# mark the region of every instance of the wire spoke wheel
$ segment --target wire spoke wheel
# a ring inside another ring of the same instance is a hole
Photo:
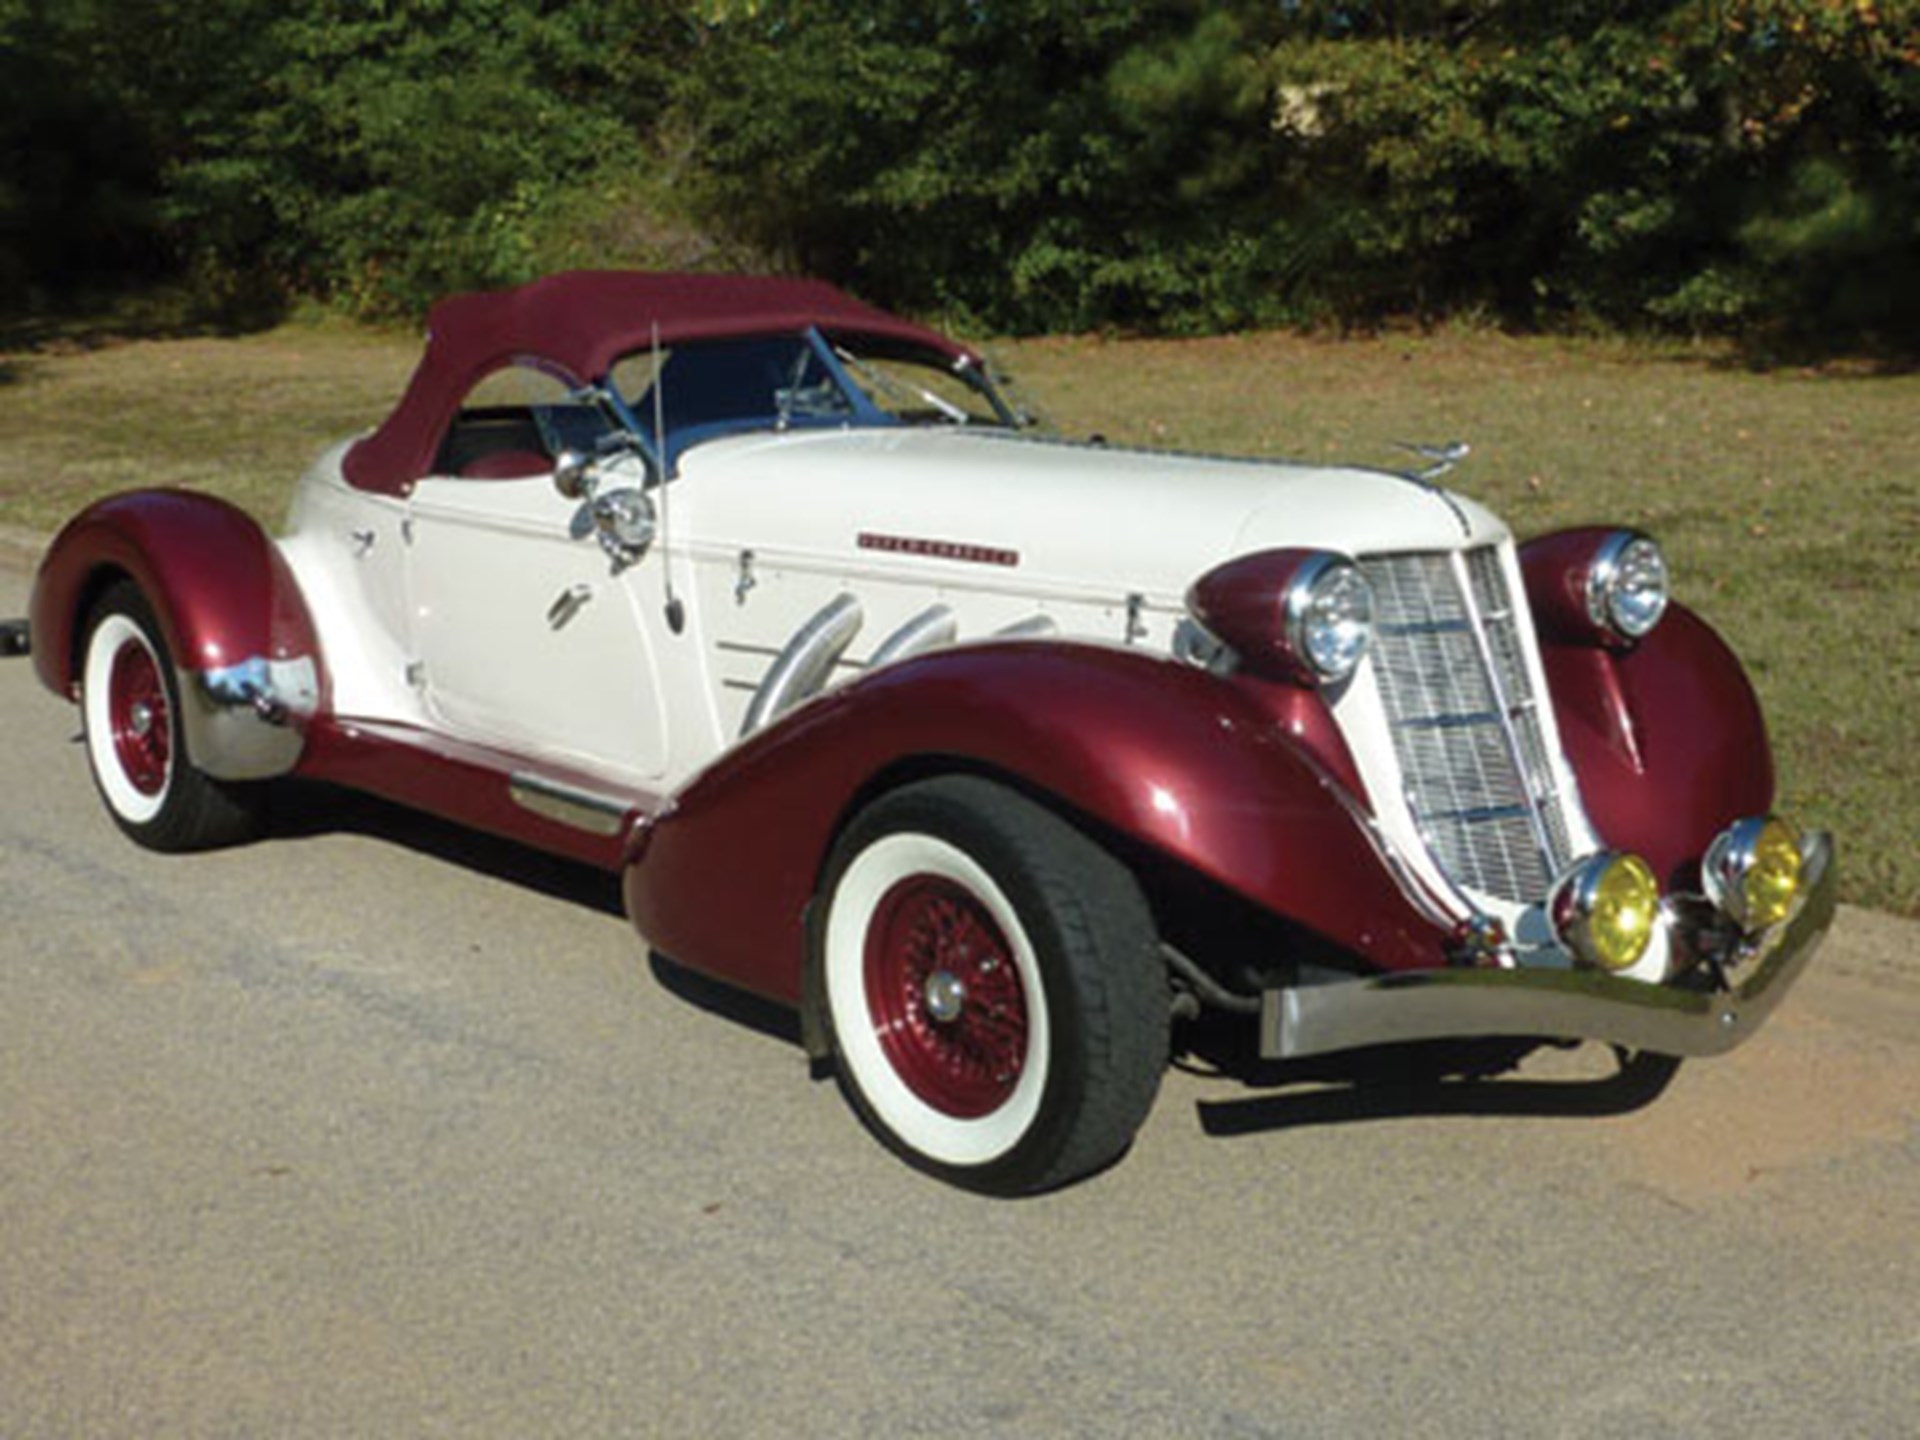
[[[179,689],[166,641],[145,596],[129,581],[109,587],[87,617],[80,666],[82,714],[88,757],[97,788],[112,818],[126,834],[149,848],[167,851],[191,850],[235,842],[254,834],[260,817],[260,787],[219,783],[195,768],[181,724]]]
[[[108,682],[108,717],[117,760],[128,783],[143,796],[159,796],[165,787],[172,758],[171,712],[155,656],[140,635],[125,638],[112,657]]]
[[[1009,1195],[1050,1188],[1102,1167],[1124,1151],[1150,1107],[1166,1060],[1170,1000],[1150,914],[1130,873],[1088,837],[1028,799],[988,781],[956,777],[909,786],[880,798],[846,827],[829,862],[812,937],[815,975],[841,1082],[856,1110],[889,1146],[923,1169],[968,1188]]]
[[[969,1119],[990,1113],[1011,1097],[1026,1062],[1029,1023],[1025,993],[1008,944],[989,910],[974,895],[940,876],[916,876],[900,882],[883,897],[869,930],[866,957],[867,1000],[882,1048],[910,1090],[945,1114]]]

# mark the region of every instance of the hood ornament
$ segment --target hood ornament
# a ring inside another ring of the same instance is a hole
[[[1397,447],[1430,462],[1425,466],[1410,473],[1408,477],[1424,484],[1429,484],[1448,474],[1472,453],[1469,442],[1455,440],[1442,445],[1435,445],[1407,442],[1397,442]]]
[[[1452,513],[1464,536],[1472,535],[1472,526],[1467,515],[1453,496],[1436,482],[1457,467],[1471,452],[1471,446],[1466,441],[1454,441],[1439,446],[1397,441],[1397,446],[1430,462],[1420,469],[1400,472],[1402,477],[1442,502]]]

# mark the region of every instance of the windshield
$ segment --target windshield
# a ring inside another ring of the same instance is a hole
[[[1010,424],[1012,419],[976,366],[955,364],[943,356],[922,350],[884,349],[841,340],[831,347],[847,376],[876,410],[901,423]]]
[[[747,430],[897,425],[1012,426],[1016,419],[979,368],[929,349],[857,336],[826,337],[811,330],[805,334],[702,341],[628,356],[613,369],[613,384],[650,442],[658,423],[664,422],[669,451],[676,455],[698,441]]]

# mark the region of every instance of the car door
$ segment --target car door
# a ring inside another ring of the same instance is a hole
[[[634,563],[620,564],[597,543],[586,505],[559,495],[548,472],[516,477],[431,476],[417,483],[409,500],[407,568],[415,679],[432,720],[451,734],[636,784],[656,780],[667,766],[667,724],[649,625],[660,607],[640,604],[642,593],[658,597],[660,559],[650,551]]]

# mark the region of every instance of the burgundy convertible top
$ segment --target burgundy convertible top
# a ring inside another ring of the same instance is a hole
[[[402,400],[383,426],[351,447],[343,465],[348,483],[365,490],[397,494],[428,472],[456,407],[482,377],[511,363],[533,362],[578,382],[600,379],[619,358],[651,345],[656,324],[662,345],[745,335],[799,333],[814,325],[829,333],[875,336],[926,345],[957,360],[972,353],[936,332],[864,304],[823,282],[769,277],[585,271],[558,274],[514,289],[458,295],[442,301],[429,312],[427,348]]]

